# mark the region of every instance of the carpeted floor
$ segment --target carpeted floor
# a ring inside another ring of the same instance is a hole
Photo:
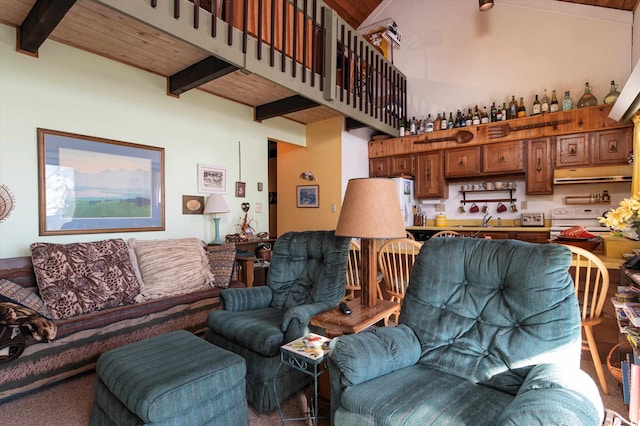
[[[93,398],[93,382],[95,378],[95,373],[87,373],[25,396],[14,399],[0,404],[0,424],[19,426],[88,426]],[[617,380],[606,371],[609,388],[609,395],[602,395],[605,407],[621,414],[624,418],[628,418],[628,408],[623,402]],[[286,417],[299,417],[308,410],[305,393],[300,393],[286,402],[284,408]],[[278,410],[265,414],[256,413],[250,407],[250,426],[277,426],[281,424]],[[593,364],[590,360],[583,360],[581,367],[597,381]],[[308,423],[302,422],[287,422],[286,425],[303,425]],[[320,423],[327,425],[327,420]]]

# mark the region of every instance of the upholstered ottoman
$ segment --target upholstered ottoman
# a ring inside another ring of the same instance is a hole
[[[98,377],[95,384],[95,399],[91,416],[91,425],[138,425],[142,424],[163,425],[248,425],[248,411],[245,389],[246,365],[242,357],[214,345],[186,331],[175,331],[110,350],[99,357],[96,367]]]

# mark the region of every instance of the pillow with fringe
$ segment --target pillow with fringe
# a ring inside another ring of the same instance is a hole
[[[209,260],[210,268],[214,276],[214,286],[223,288],[227,288],[229,286],[234,268],[236,255],[236,250],[234,241],[226,244],[209,246],[207,248],[207,256]]]
[[[184,239],[146,240],[129,239],[128,243],[135,256],[134,266],[136,264],[141,280],[141,290],[135,301],[138,302],[200,290],[212,285],[214,278],[210,269],[204,242],[196,238],[186,238]]]

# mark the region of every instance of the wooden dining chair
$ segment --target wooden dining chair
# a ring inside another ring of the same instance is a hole
[[[348,261],[346,276],[346,294],[344,300],[347,301],[356,298],[355,292],[361,290],[360,269],[361,271],[361,255],[360,246],[355,240],[351,240]],[[382,274],[378,274],[377,281],[377,296],[381,301],[383,298],[382,291],[380,287],[380,284],[383,278]]]
[[[572,267],[574,268],[573,275],[574,285],[580,308],[583,333],[582,349],[590,351],[601,388],[604,394],[608,394],[608,388],[603,367],[592,328],[603,322],[603,309],[609,284],[609,273],[603,262],[594,254],[580,247],[568,245],[573,254]]]
[[[420,242],[406,238],[389,240],[382,245],[378,253],[378,264],[383,274],[386,292],[391,301],[400,302],[400,307],[394,315],[397,322],[405,292],[408,285],[411,271],[416,258],[422,246]]]
[[[444,230],[446,231],[442,231],[438,232],[431,236],[431,238],[444,237],[457,237],[461,235],[457,232],[452,230]]]

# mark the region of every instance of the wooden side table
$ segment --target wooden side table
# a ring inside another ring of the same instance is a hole
[[[358,333],[386,318],[393,313],[399,308],[399,303],[384,300],[380,300],[375,306],[371,307],[362,306],[359,299],[356,299],[346,302],[353,312],[349,315],[344,315],[338,307],[324,312],[312,317],[311,322],[312,325],[325,329],[328,338],[337,337],[344,334],[351,334]]]

